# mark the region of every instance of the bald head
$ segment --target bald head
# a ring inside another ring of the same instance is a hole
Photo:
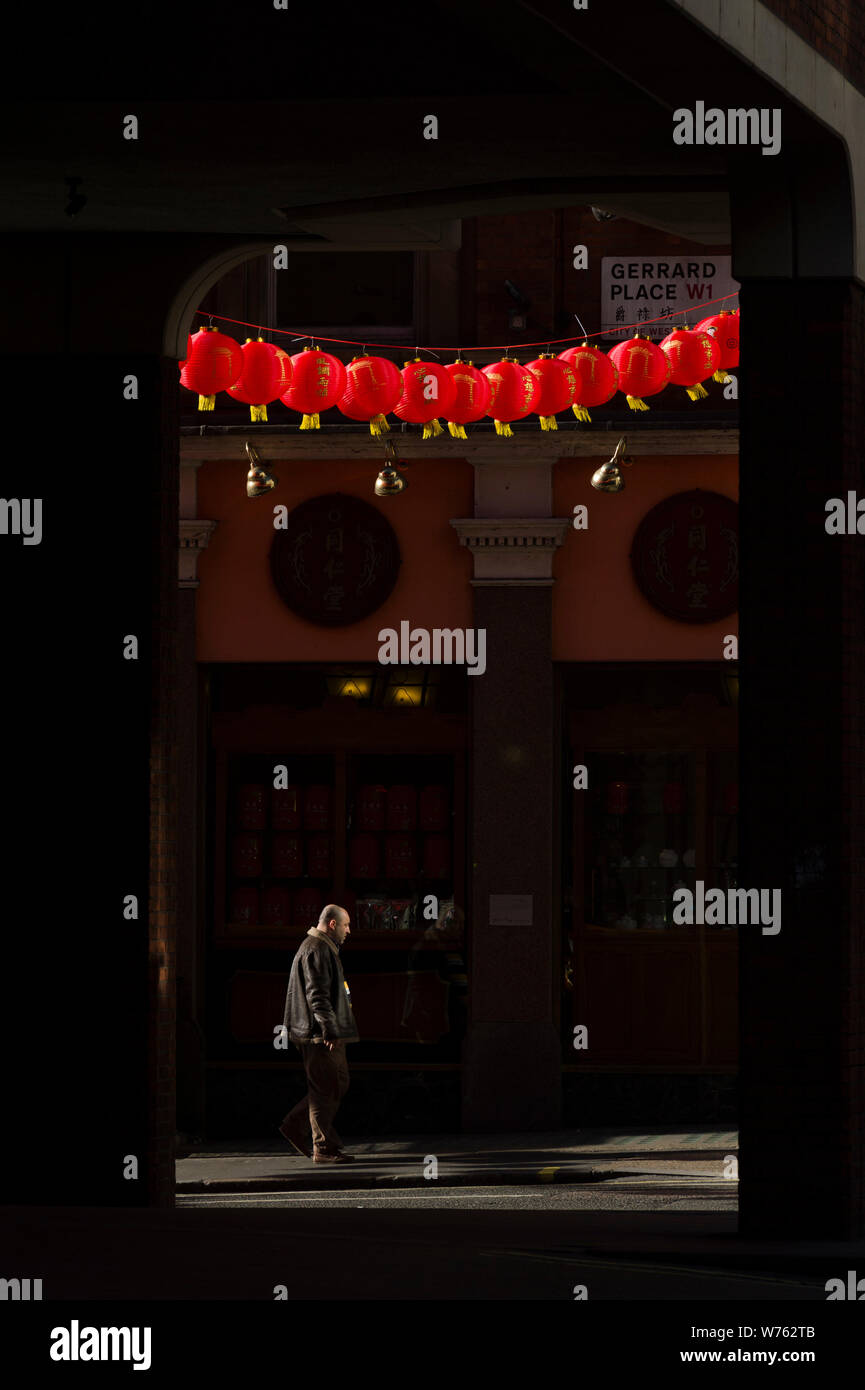
[[[317,930],[327,935],[339,946],[350,932],[350,918],[348,912],[340,906],[335,904],[329,904],[323,910],[317,924]]]

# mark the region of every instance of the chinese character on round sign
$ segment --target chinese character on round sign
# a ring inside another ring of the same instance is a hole
[[[668,617],[687,623],[709,623],[726,617],[738,610],[738,507],[736,502],[720,494],[696,489],[665,499],[648,513],[638,527],[632,546],[631,559],[636,583],[648,601]]]

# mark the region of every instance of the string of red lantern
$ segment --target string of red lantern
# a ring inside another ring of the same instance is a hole
[[[211,324],[188,338],[187,357],[180,362],[180,384],[199,395],[199,411],[212,410],[219,389],[249,404],[252,420],[267,420],[266,405],[277,399],[303,415],[301,429],[320,428],[320,412],[334,405],[349,419],[367,421],[374,436],[390,431],[386,416],[391,410],[402,420],[423,425],[423,438],[443,433],[437,416],[444,415],[453,437],[466,437],[463,425],[489,415],[499,435],[512,436],[511,423],[536,412],[543,430],[557,429],[556,414],[572,405],[576,419],[591,422],[587,407],[606,403],[620,389],[632,410],[648,411],[644,397],[657,394],[670,382],[684,387],[692,401],[707,397],[704,380],[728,381],[726,369],[739,363],[739,311],[723,310],[700,321],[695,328],[675,328],[658,345],[638,333],[604,353],[587,343],[603,333],[581,334],[582,342],[556,356],[549,347],[575,341],[574,337],[547,341],[547,351],[524,367],[510,354],[478,371],[460,356],[447,367],[415,357],[400,371],[388,359],[367,353],[367,344],[322,336],[323,341],[361,345],[364,351],[346,366],[314,345],[291,357],[273,344],[247,339],[243,347],[211,325],[213,317],[240,324],[227,316],[207,314]],[[637,325],[622,325],[616,332],[670,320],[669,313]],[[703,303],[702,308],[735,297],[729,294]],[[271,330],[288,336],[295,330]]]

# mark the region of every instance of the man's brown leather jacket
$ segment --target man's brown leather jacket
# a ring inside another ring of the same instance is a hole
[[[287,993],[284,1020],[291,1041],[298,1045],[317,1041],[342,1039],[348,1042],[358,1040],[359,1036],[353,1013],[349,992],[336,946],[322,933],[312,927],[299,948],[293,960]]]

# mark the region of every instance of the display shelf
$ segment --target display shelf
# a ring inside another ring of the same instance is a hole
[[[587,766],[588,788],[573,790],[570,952],[571,1005],[573,1024],[587,1024],[592,1045],[583,1053],[568,1051],[568,1065],[591,1070],[628,1063],[642,1070],[661,1066],[714,1072],[735,1063],[737,929],[721,925],[647,924],[647,918],[671,918],[673,886],[679,881],[693,892],[696,881],[724,889],[738,885],[736,755],[737,725],[736,710],[706,701],[678,708],[660,709],[623,705],[572,712],[570,764]],[[675,865],[658,862],[663,849],[679,855]],[[635,919],[632,927],[605,920],[607,914]],[[684,850],[693,852],[693,864],[682,864]],[[664,798],[677,809],[662,809]]]

